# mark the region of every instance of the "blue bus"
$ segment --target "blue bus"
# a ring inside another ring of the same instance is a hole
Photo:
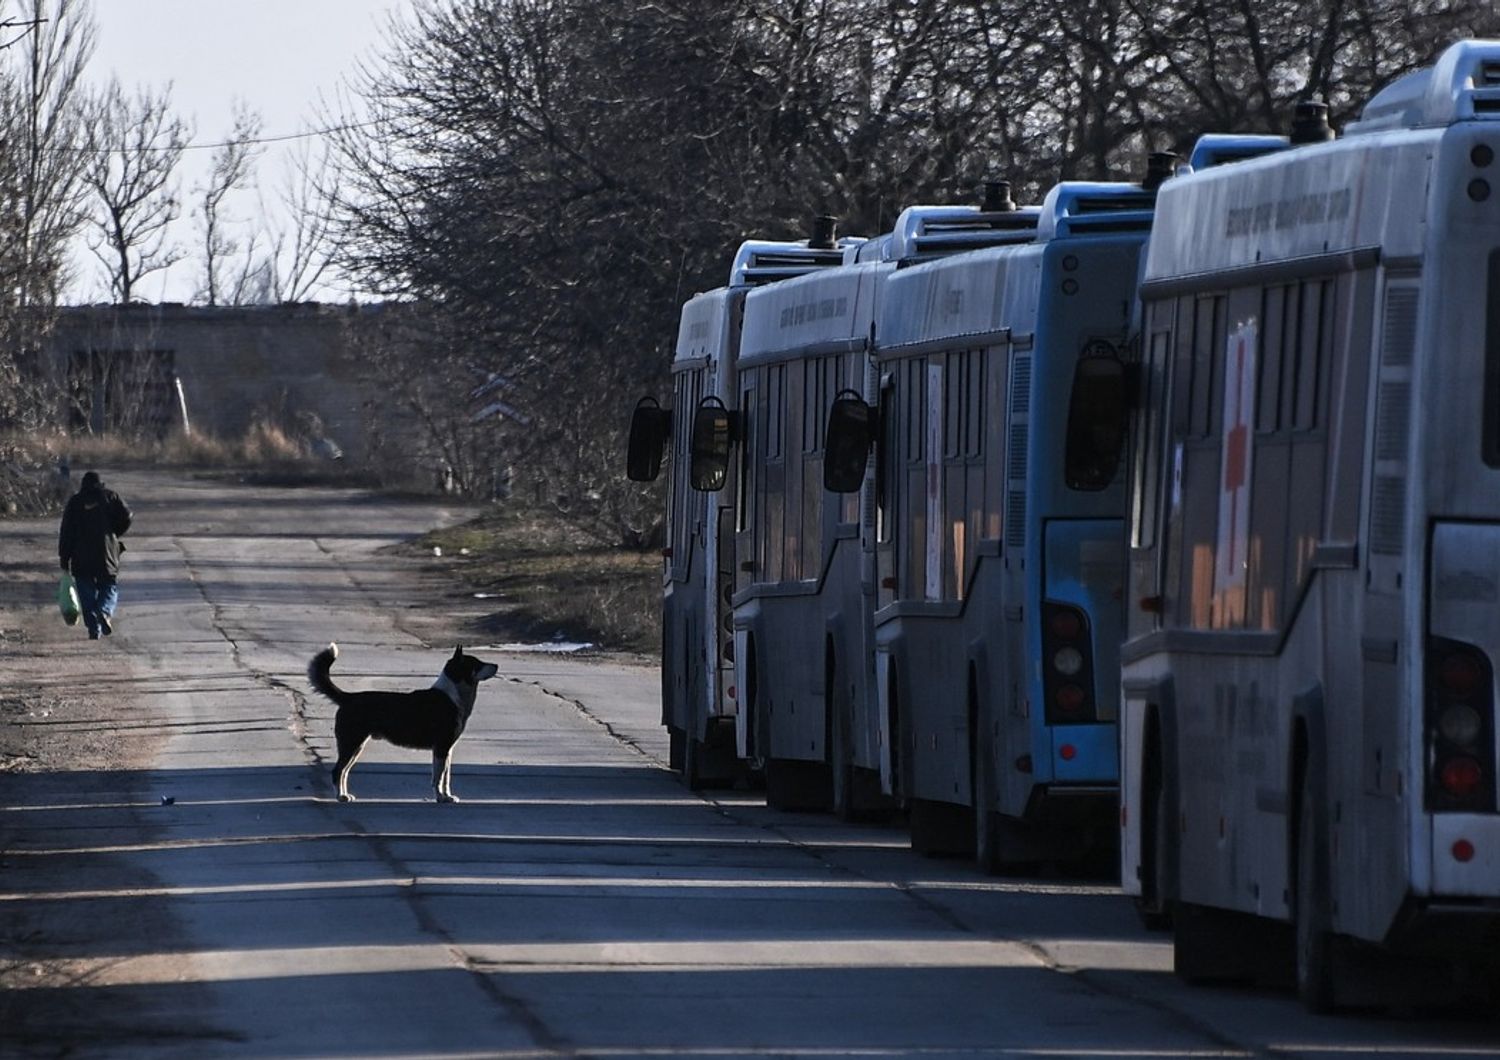
[[[874,392],[837,401],[829,425],[830,489],[864,491],[863,522],[872,555],[876,723],[883,789],[907,807],[913,847],[931,853],[971,852],[988,871],[1043,861],[1079,859],[1114,849],[1117,784],[1118,647],[1122,633],[1126,495],[1122,465],[1129,338],[1142,248],[1150,230],[1157,186],[1172,172],[1174,156],[1156,156],[1143,184],[1064,182],[1047,194],[1033,240],[921,263],[890,273],[880,299],[874,338]],[[874,474],[864,475],[866,449],[874,448]]]

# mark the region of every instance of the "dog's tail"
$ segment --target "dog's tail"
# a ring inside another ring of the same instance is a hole
[[[308,668],[308,679],[314,689],[337,704],[342,704],[347,694],[332,682],[330,674],[331,666],[338,655],[338,649],[336,643],[330,643],[327,648],[318,653],[311,661]]]

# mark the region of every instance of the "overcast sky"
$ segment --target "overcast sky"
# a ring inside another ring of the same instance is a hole
[[[142,83],[158,88],[171,81],[174,110],[194,125],[196,144],[220,141],[231,128],[234,100],[241,99],[263,118],[263,137],[286,136],[314,123],[319,94],[331,98],[342,77],[381,43],[390,15],[408,10],[412,0],[93,0],[98,44],[91,66],[92,80],[102,84],[114,73],[129,92]],[[149,300],[188,301],[199,285],[195,254],[169,270],[146,278],[140,294]],[[277,194],[290,153],[290,145],[268,145],[256,168],[262,195],[269,209],[279,209]],[[96,259],[85,250],[77,260],[82,274],[73,300],[92,301],[108,298]],[[211,151],[187,151],[180,180],[184,197],[203,177]],[[253,195],[231,205],[231,214],[250,222],[259,208]],[[191,245],[195,227],[186,212],[176,237]]]

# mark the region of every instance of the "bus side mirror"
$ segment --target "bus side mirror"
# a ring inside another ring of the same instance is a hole
[[[690,443],[690,485],[696,490],[712,492],[723,488],[727,480],[730,449],[733,438],[733,416],[719,398],[711,396],[703,400],[694,414]]]
[[[1124,363],[1114,355],[1084,357],[1077,361],[1069,405],[1064,470],[1066,486],[1076,490],[1101,491],[1111,484],[1120,465],[1127,432],[1127,421],[1131,404],[1130,373]]]
[[[826,437],[824,468],[824,488],[830,492],[843,493],[857,492],[862,485],[868,460],[869,451],[875,435],[875,410],[853,390],[845,390],[838,395],[830,408]]]
[[[631,481],[644,482],[654,481],[659,474],[666,443],[671,433],[671,410],[661,408],[655,397],[645,396],[637,404],[632,415],[627,445],[627,476]]]

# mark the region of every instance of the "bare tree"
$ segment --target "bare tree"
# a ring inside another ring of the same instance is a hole
[[[329,203],[338,197],[339,171],[332,149],[326,142],[309,134],[301,138],[278,194],[287,221],[272,228],[266,261],[268,290],[274,301],[285,303],[306,301],[318,291],[333,264],[339,246]]]
[[[83,94],[81,76],[94,45],[94,27],[88,0],[23,0],[13,5],[0,5],[4,52],[0,54],[0,230],[0,423],[31,428],[48,419],[59,404],[46,395],[50,377],[33,358],[52,321],[54,307],[67,278],[67,245],[81,225],[83,155],[77,151]]]
[[[84,178],[96,197],[94,221],[97,239],[89,246],[108,273],[112,295],[121,305],[133,301],[139,281],[180,261],[184,252],[170,239],[170,227],[182,212],[175,181],[176,169],[191,134],[190,126],[170,112],[170,85],[156,92],[144,85],[128,96],[117,79],[112,79],[94,106],[88,123],[85,142],[90,155]]]
[[[665,382],[673,322],[686,295],[722,283],[732,248],[743,237],[798,238],[813,213],[842,214],[854,232],[876,235],[908,204],[968,198],[985,176],[1007,176],[1029,198],[1062,179],[1137,176],[1146,150],[1186,145],[1204,131],[1261,131],[1284,126],[1296,98],[1313,92],[1349,109],[1386,79],[1428,59],[1455,34],[1483,25],[1483,0],[1110,0],[1084,5],[1027,0],[644,0],[601,5],[581,0],[414,0],[407,17],[392,28],[383,63],[363,71],[351,88],[359,107],[333,139],[343,178],[334,200],[341,268],[365,289],[425,303],[443,321],[445,341],[412,356],[393,350],[394,378],[447,396],[499,376],[531,426],[504,439],[508,457],[537,471],[605,534],[634,520],[619,502],[615,405]],[[442,447],[452,447],[460,425],[446,424]]]
[[[61,251],[81,225],[82,157],[75,149],[81,128],[82,76],[94,47],[95,30],[87,0],[24,0],[22,17],[29,30],[15,46],[18,77],[12,82],[19,94],[19,107],[7,116],[5,138],[22,153],[19,213],[22,258],[26,274],[21,296],[27,305],[53,304],[66,277]]]
[[[241,243],[231,232],[232,218],[225,214],[225,201],[230,194],[246,187],[251,180],[255,161],[260,152],[256,141],[262,129],[262,118],[242,101],[235,101],[232,127],[226,139],[214,149],[206,184],[198,189],[198,216],[203,271],[199,296],[210,306],[218,305],[225,292],[227,260],[241,251]],[[233,283],[230,301],[238,303],[247,285],[248,267],[239,269],[239,279]],[[254,261],[253,243],[245,261]]]

